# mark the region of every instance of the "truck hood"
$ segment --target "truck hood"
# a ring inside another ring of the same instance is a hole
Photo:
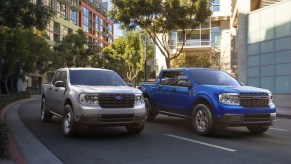
[[[142,92],[138,89],[132,87],[126,86],[95,86],[79,85],[75,85],[74,87],[75,89],[80,91],[80,93],[127,93],[138,94],[142,94]]]
[[[206,87],[212,90],[214,90],[219,93],[219,92],[222,93],[222,92],[227,93],[272,93],[269,90],[255,87],[249,86],[230,86],[214,85],[204,85],[204,87]]]

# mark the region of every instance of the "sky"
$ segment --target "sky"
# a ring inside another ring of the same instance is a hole
[[[120,36],[123,36],[122,30],[120,30],[118,24],[114,24],[114,38],[116,38]],[[112,6],[111,0],[102,0],[102,2],[108,2],[108,10],[110,10]]]

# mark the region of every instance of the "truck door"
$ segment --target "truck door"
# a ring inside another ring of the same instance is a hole
[[[156,91],[154,96],[155,102],[155,103],[159,108],[161,111],[173,113],[186,115],[187,114],[187,110],[191,109],[192,103],[190,93],[191,87],[189,87],[189,83],[190,83],[189,79],[183,71],[176,71],[172,70],[170,71],[164,71],[162,74],[160,81],[160,86],[158,87],[159,91]]]
[[[189,111],[191,111],[192,107],[191,89],[191,83],[189,78],[183,70],[177,70],[176,72],[175,70],[173,77],[176,80],[173,80],[174,82],[170,91],[171,93],[169,99],[169,103],[172,108],[174,113],[185,115],[189,115]]]
[[[54,112],[56,107],[55,104],[55,100],[54,93],[55,88],[54,86],[55,82],[59,80],[61,73],[60,71],[57,71],[55,74],[51,83],[48,87],[46,97],[46,101],[48,106],[49,106]]]
[[[55,97],[54,97],[56,113],[60,114],[61,115],[63,114],[64,106],[64,99],[66,88],[67,87],[55,87],[54,92]],[[67,73],[66,71],[62,71],[60,76],[59,81],[63,81],[66,85],[67,83]]]

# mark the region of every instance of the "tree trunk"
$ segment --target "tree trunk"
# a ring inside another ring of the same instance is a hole
[[[165,57],[167,58],[165,58],[167,68],[171,68],[170,58]]]
[[[8,84],[8,78],[6,77],[5,76],[3,81],[4,85],[4,92],[2,93],[7,94],[9,94],[8,87],[7,82]]]

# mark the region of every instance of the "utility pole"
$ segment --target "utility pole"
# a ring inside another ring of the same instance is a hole
[[[144,55],[144,80],[146,83],[147,79],[147,49],[146,51],[147,47],[147,39],[145,35],[145,40]]]

